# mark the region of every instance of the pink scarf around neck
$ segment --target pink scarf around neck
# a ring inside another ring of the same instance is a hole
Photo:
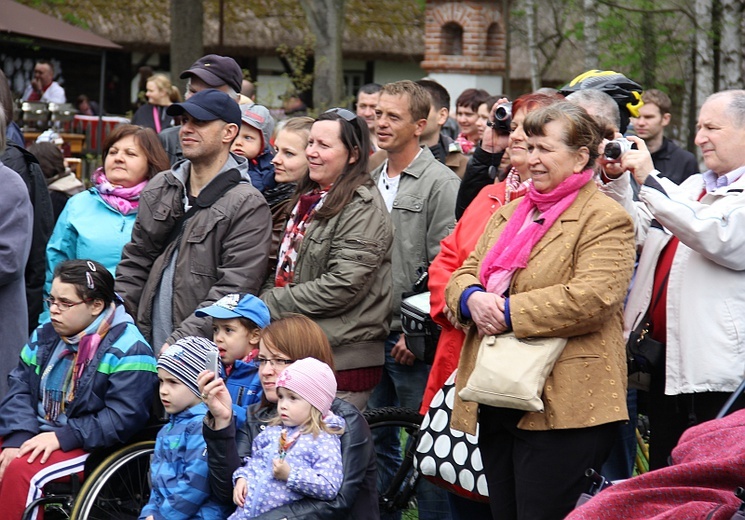
[[[139,204],[139,200],[140,194],[146,185],[148,180],[143,181],[137,185],[127,188],[120,186],[111,184],[105,174],[103,168],[98,168],[94,173],[92,177],[95,188],[106,203],[124,215],[128,215],[137,211]]]
[[[502,295],[508,288],[512,276],[517,269],[526,267],[531,252],[534,247],[566,209],[574,202],[580,189],[593,179],[593,169],[587,169],[578,174],[573,174],[548,193],[538,193],[533,186],[522,199],[496,243],[489,251],[483,260],[480,276],[481,282],[489,292]],[[534,209],[538,210],[541,218],[527,223]]]

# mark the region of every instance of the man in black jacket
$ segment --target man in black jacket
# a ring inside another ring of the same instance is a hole
[[[671,118],[671,100],[665,93],[655,89],[649,89],[643,93],[642,98],[644,105],[639,108],[639,117],[633,119],[634,128],[638,137],[644,140],[651,154],[655,169],[659,171],[663,177],[668,178],[677,184],[680,184],[693,174],[698,173],[699,169],[697,161],[693,154],[679,147],[675,143],[664,136],[664,129],[669,125]]]

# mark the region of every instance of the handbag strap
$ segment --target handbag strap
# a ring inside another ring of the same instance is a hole
[[[660,285],[656,295],[654,299],[650,304],[645,314],[643,319],[639,322],[637,326],[634,330],[637,334],[641,334],[644,329],[649,326],[651,313],[652,309],[658,306],[661,299],[664,291],[666,289],[670,272],[668,270],[663,279]]]

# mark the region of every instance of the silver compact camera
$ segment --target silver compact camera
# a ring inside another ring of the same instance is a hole
[[[604,156],[608,162],[618,162],[625,153],[632,149],[633,143],[625,138],[619,138],[606,143],[604,151]]]

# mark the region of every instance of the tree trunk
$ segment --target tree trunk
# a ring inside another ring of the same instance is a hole
[[[315,38],[314,51],[315,64],[314,71],[313,104],[315,109],[321,111],[336,105],[343,99],[342,66],[342,41],[344,30],[344,22],[345,0],[308,0],[301,3],[311,30]]]
[[[714,92],[714,53],[712,37],[712,0],[695,0],[695,12],[697,24],[695,37],[696,43],[696,113],[698,113],[705,100]]]
[[[583,0],[584,16],[584,38],[585,60],[585,70],[599,69],[598,40],[598,30],[597,28],[598,16],[596,0]]]
[[[742,14],[741,0],[721,0],[721,20],[719,86],[720,90],[731,89],[743,89],[742,72],[742,36],[741,32]]]
[[[537,26],[535,4],[534,0],[525,0],[526,19],[527,27],[529,53],[531,84],[532,90],[535,91],[539,89],[541,85],[540,69],[538,63],[538,44],[536,40]]]
[[[178,87],[179,91],[183,93],[186,81],[179,78],[180,73],[188,68],[204,54],[203,37],[203,26],[204,14],[202,0],[170,0],[171,28],[170,53],[170,67],[172,83]]]

